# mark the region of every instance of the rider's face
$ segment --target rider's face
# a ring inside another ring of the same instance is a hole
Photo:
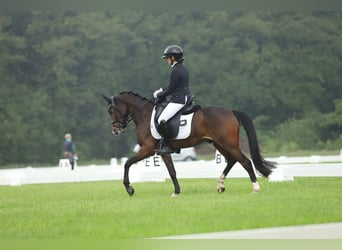
[[[172,57],[168,57],[166,60],[169,65],[172,65],[173,64],[175,59],[174,56],[170,56]]]

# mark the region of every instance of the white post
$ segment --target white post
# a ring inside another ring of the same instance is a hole
[[[59,162],[59,167],[64,168],[62,167],[70,168],[71,170],[71,165],[69,161],[69,159],[60,159]]]
[[[118,165],[118,163],[117,158],[111,158],[110,161],[110,166],[113,167],[117,167]]]

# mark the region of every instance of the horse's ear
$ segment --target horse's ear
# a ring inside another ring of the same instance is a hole
[[[101,94],[101,95],[108,103],[109,104],[113,103],[112,102],[111,98],[104,96],[106,95]]]

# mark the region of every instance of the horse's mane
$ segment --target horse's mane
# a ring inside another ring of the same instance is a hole
[[[148,99],[147,98],[142,96],[139,94],[132,91],[124,91],[120,93],[119,94],[119,95],[126,94],[127,94],[139,97],[140,98],[145,101],[147,101],[151,103],[152,103],[152,100]]]

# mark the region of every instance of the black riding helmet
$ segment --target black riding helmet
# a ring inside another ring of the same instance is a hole
[[[167,47],[166,47],[164,51],[163,55],[164,56],[160,57],[164,59],[169,57],[174,56],[176,60],[178,60],[182,58],[183,56],[183,50],[180,46],[176,45],[171,45]]]

